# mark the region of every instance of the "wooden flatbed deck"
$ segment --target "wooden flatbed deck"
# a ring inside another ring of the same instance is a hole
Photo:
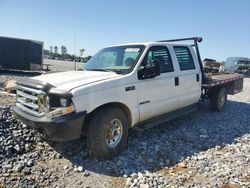
[[[214,74],[208,75],[207,79],[206,79],[204,84],[202,84],[202,87],[210,88],[216,86],[231,82],[237,80],[243,79],[245,75],[239,74],[233,73],[235,74]]]

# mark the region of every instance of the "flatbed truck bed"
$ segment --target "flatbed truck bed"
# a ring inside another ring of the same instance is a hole
[[[238,80],[242,80],[244,77],[244,75],[242,74],[236,74],[238,73],[231,74],[227,74],[223,73],[221,74],[207,75],[209,76],[205,79],[203,84],[202,85],[203,88],[210,88],[225,84],[233,82]]]
[[[221,88],[225,88],[226,92],[226,94],[231,95],[237,94],[243,90],[243,83],[244,75],[242,74],[235,73],[231,74],[227,74],[224,73],[220,74],[212,74],[206,75],[202,85],[202,93],[201,98],[204,99],[208,99],[212,100],[214,97],[214,93],[218,93],[218,92]]]

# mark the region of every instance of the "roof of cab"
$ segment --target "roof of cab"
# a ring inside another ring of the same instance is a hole
[[[186,46],[191,46],[187,44],[174,43],[166,42],[137,42],[135,43],[129,43],[119,44],[111,46],[111,47],[122,46],[137,45],[151,46],[152,45],[174,45],[179,46],[177,45]]]

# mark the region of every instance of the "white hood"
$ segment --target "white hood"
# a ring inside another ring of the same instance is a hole
[[[58,88],[59,89],[66,90],[68,91],[74,88],[92,83],[112,78],[119,77],[119,75],[113,72],[90,71],[89,71],[69,71],[65,72],[62,72],[46,74],[34,77],[32,79],[43,81],[48,83]]]

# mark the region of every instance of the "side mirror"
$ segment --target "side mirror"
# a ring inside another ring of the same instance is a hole
[[[143,79],[153,78],[160,75],[161,73],[160,64],[159,60],[153,60],[150,65],[144,66],[146,67],[141,66],[138,71],[138,79],[142,80]]]

